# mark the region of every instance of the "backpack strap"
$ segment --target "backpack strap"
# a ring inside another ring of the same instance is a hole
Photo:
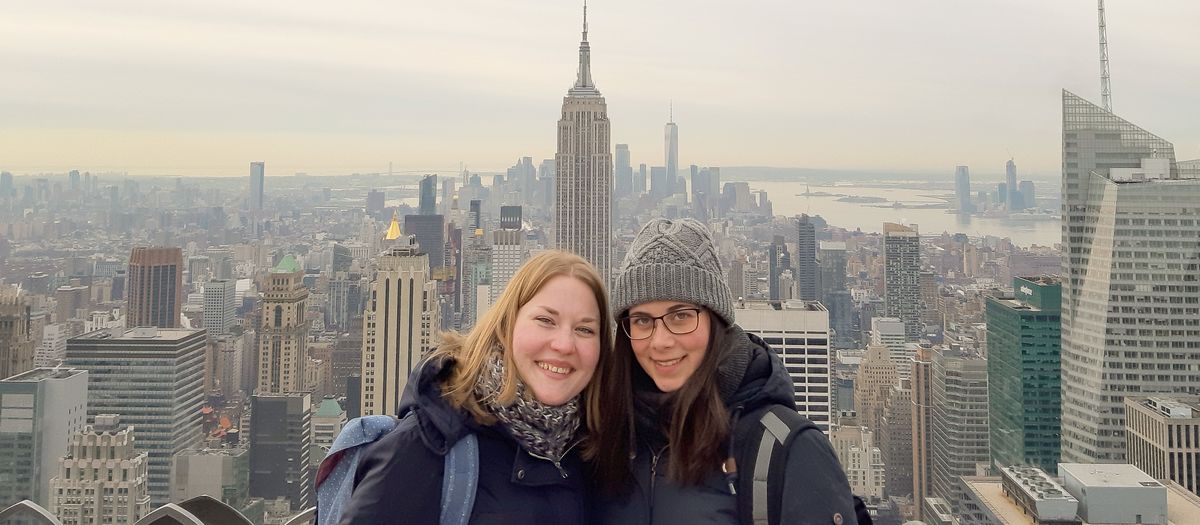
[[[476,494],[479,475],[479,449],[475,433],[469,433],[454,444],[445,457],[440,516],[440,525],[467,525],[471,515]]]
[[[776,466],[786,460],[786,446],[793,429],[772,409],[762,414],[759,422],[763,429],[759,439],[753,473],[752,504],[752,517],[754,525],[765,525],[778,522],[779,502],[780,494],[771,494],[771,489],[780,485],[783,469]],[[776,514],[775,520],[770,520],[771,510]]]
[[[734,431],[739,444],[736,453],[738,464],[743,466],[739,473],[737,497],[739,522],[745,525],[775,525],[779,522],[783,496],[782,492],[789,446],[797,434],[817,427],[794,410],[782,405],[772,405],[751,412],[741,419]]]

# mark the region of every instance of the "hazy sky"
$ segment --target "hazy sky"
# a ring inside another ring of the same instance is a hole
[[[576,2],[540,0],[366,1],[346,2],[210,0],[203,1],[7,1],[0,19],[0,168],[20,173],[46,169],[116,169],[139,173],[245,175],[251,160],[266,160],[268,175],[384,170],[390,160],[400,169],[506,168],[520,156],[553,157],[561,100],[575,77],[581,8]],[[674,100],[682,165],[758,165],[850,169],[921,170],[950,177],[955,164],[969,164],[975,173],[1000,172],[1010,153],[1025,174],[1056,174],[1060,165],[1060,90],[1064,87],[1099,103],[1096,3],[1090,0],[870,0],[854,2],[669,0],[593,0],[589,8],[593,78],[607,99],[614,143],[629,143],[634,163],[661,164],[668,100]],[[1179,159],[1200,158],[1200,3],[1193,0],[1110,0],[1107,4],[1114,112],[1174,142]]]

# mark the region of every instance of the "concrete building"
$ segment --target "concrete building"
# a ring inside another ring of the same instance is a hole
[[[65,358],[66,342],[71,335],[71,326],[65,323],[60,323],[44,325],[41,343],[35,351],[33,367],[53,367],[59,364]]]
[[[870,345],[882,346],[886,348],[889,359],[895,364],[899,377],[904,378],[910,377],[911,367],[911,358],[915,350],[909,347],[907,343],[908,338],[906,325],[899,318],[891,317],[873,317],[871,321],[871,334]]]
[[[738,324],[746,331],[760,336],[780,354],[793,380],[797,408],[800,414],[810,419],[825,432],[829,431],[832,413],[831,406],[830,357],[828,313],[819,302],[788,301],[778,311],[768,302],[741,301],[736,304],[735,313]]]
[[[181,248],[165,248],[135,247],[131,253],[127,281],[127,303],[126,326],[130,328],[141,327],[176,328],[180,327],[183,298],[183,261]]]
[[[880,425],[883,430],[876,434],[886,471],[886,492],[888,496],[903,496],[912,494],[914,448],[912,426],[912,411],[913,405],[911,380],[902,379],[892,387],[886,399],[883,418]]]
[[[590,64],[590,45],[587,39],[587,22],[585,5],[576,81],[564,98],[557,133],[555,218],[554,222],[556,247],[578,254],[593,264],[607,283],[612,270],[611,251],[612,156],[610,152],[610,123],[605,100],[593,82]],[[668,174],[672,180],[677,174],[673,172]]]
[[[906,337],[908,341],[916,341],[921,335],[920,315],[921,311],[919,279],[920,269],[920,239],[916,228],[886,222],[883,227],[884,233],[884,282],[886,316],[900,319],[905,325]]]
[[[289,501],[293,513],[302,510],[314,503],[310,475],[310,457],[312,440],[311,397],[309,393],[255,395],[251,399],[250,452],[250,496],[269,500],[283,498]]]
[[[136,449],[148,453],[148,488],[152,504],[159,506],[169,501],[171,460],[174,455],[196,444],[203,437],[201,409],[204,401],[206,335],[203,330],[165,329],[145,327],[127,330],[117,329],[95,331],[69,340],[65,365],[89,371],[88,392],[88,417],[93,419],[99,414],[120,414],[122,423],[133,426]]]
[[[83,430],[86,423],[87,391],[87,371],[68,368],[37,368],[0,381],[0,503],[5,505],[26,499],[47,507],[50,500],[50,480],[57,472],[58,460],[67,450],[71,435]]]
[[[100,414],[95,417],[95,423],[84,430],[71,435],[69,448],[59,462],[57,476],[50,481],[51,499],[48,510],[65,525],[131,525],[150,512],[151,499],[148,489],[149,474],[147,453],[136,448],[133,427],[123,423],[117,414]]]
[[[1200,268],[1200,246],[1187,240],[1200,237],[1196,203],[1200,201],[1200,180],[1178,170],[1172,144],[1067,91],[1063,91],[1063,243],[1065,275],[1062,284],[1062,460],[1082,463],[1126,461],[1126,443],[1123,399],[1126,393],[1153,392],[1200,394],[1200,370],[1184,365],[1200,357],[1200,287],[1194,280]]]
[[[312,425],[313,433],[312,444],[328,451],[338,434],[347,423],[347,413],[333,396],[326,396],[317,407],[312,417]]]
[[[1125,464],[1106,465],[1061,463],[1057,466],[1063,479],[1062,486],[1080,502],[1078,515],[1083,521],[1098,524],[1167,524],[1168,491],[1163,485],[1133,465]]]
[[[374,261],[377,268],[364,317],[362,367],[362,415],[396,414],[409,376],[422,357],[436,346],[436,323],[438,311],[436,282],[431,279],[428,255],[419,251],[411,238],[402,236],[397,227],[388,231],[385,241],[391,245]]]
[[[18,288],[11,286],[0,286],[0,380],[32,369],[34,365],[35,343],[32,320],[33,310],[28,296]]]
[[[203,316],[204,326],[210,338],[229,333],[231,328],[236,322],[235,301],[236,281],[227,279],[212,279],[204,287],[204,311]]]
[[[900,382],[895,363],[890,359],[887,348],[880,345],[870,345],[861,362],[854,383],[854,406],[862,424],[879,433],[889,432],[882,425],[887,398],[893,387]]]
[[[930,493],[947,501],[956,512],[960,512],[961,494],[958,477],[975,475],[979,464],[989,464],[987,361],[977,356],[947,348],[937,348],[934,353],[931,395],[932,409],[931,438],[929,451],[931,480]]]
[[[847,476],[852,492],[863,499],[870,505],[876,505],[885,500],[885,488],[886,474],[881,450],[875,445],[874,432],[867,428],[858,424],[853,418],[842,418],[839,423],[832,426],[829,435],[830,442]]]
[[[1027,278],[1016,277],[1013,281],[1014,297],[988,297],[987,302],[987,362],[988,372],[990,445],[995,466],[1018,465],[1033,465],[1052,472],[1058,463],[1060,450],[1061,386],[1060,340],[1061,284],[1057,277]]]
[[[520,206],[501,206],[500,228],[492,232],[493,236],[491,248],[491,285],[489,289],[489,305],[493,305],[522,264],[528,259],[530,254],[525,239],[527,233],[522,226],[522,210]]]
[[[259,394],[273,394],[306,391],[307,339],[310,323],[305,317],[305,306],[309,293],[302,281],[304,272],[294,257],[288,254],[268,274],[261,292],[261,314],[258,329],[258,378],[255,392]]]
[[[57,288],[54,295],[56,304],[55,311],[55,323],[64,323],[73,319],[82,319],[90,309],[90,288],[86,286],[63,285]]]
[[[241,509],[245,507],[249,498],[249,449],[244,446],[226,446],[217,448],[202,447],[187,449],[174,457],[172,471],[172,501],[178,502],[205,495],[218,499],[236,509]]]
[[[933,349],[920,348],[913,357],[911,362],[912,374],[911,405],[913,498],[918,514],[917,519],[924,519],[925,499],[930,496],[931,474],[931,428],[933,416],[932,396],[933,388]]]
[[[1170,479],[1195,494],[1200,494],[1200,396],[1167,396],[1125,397],[1126,431],[1129,462],[1156,479]]]

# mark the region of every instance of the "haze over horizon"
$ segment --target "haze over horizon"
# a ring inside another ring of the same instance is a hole
[[[581,6],[571,3],[461,1],[452,5],[373,5],[341,10],[275,0],[247,5],[225,0],[180,6],[133,0],[104,3],[58,2],[12,6],[0,24],[10,43],[0,53],[10,75],[0,87],[0,168],[17,174],[72,169],[177,175],[245,175],[250,160],[266,160],[269,174],[369,171],[418,171],[503,170],[521,156],[552,158],[560,102],[575,75]],[[963,5],[928,0],[811,6],[771,1],[749,7],[710,1],[639,3],[623,1],[592,2],[588,9],[594,78],[610,109],[613,143],[629,143],[634,164],[662,165],[662,138],[669,100],[679,127],[681,165],[750,166],[947,174],[959,163],[981,174],[999,173],[1011,155],[1024,176],[1058,177],[1061,151],[1060,89],[1100,102],[1095,2],[986,1]],[[1188,89],[1200,84],[1200,69],[1194,60],[1200,37],[1187,22],[1200,19],[1200,4],[1178,0],[1155,3],[1107,2],[1114,112],[1175,143],[1179,160],[1200,157],[1200,107]]]

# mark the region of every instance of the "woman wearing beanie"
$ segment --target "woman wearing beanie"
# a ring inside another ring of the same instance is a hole
[[[470,524],[585,524],[588,510],[586,488],[578,446],[586,412],[581,395],[611,345],[611,320],[602,279],[590,264],[576,255],[554,251],[535,256],[518,270],[496,302],[467,335],[443,334],[444,343],[409,378],[399,416],[416,417],[416,424],[401,424],[365,449],[354,476],[353,491],[338,523],[345,525],[397,523],[434,525],[441,522],[446,454],[466,434],[476,435],[478,472],[469,519]]]
[[[589,403],[588,425],[591,435],[585,455],[590,464],[595,491],[592,522],[604,524],[856,524],[854,497],[826,436],[796,412],[792,382],[779,357],[762,340],[735,325],[733,301],[707,227],[693,220],[655,220],[644,226],[631,245],[612,289],[612,304],[619,321],[612,353],[597,370],[597,395]]]

